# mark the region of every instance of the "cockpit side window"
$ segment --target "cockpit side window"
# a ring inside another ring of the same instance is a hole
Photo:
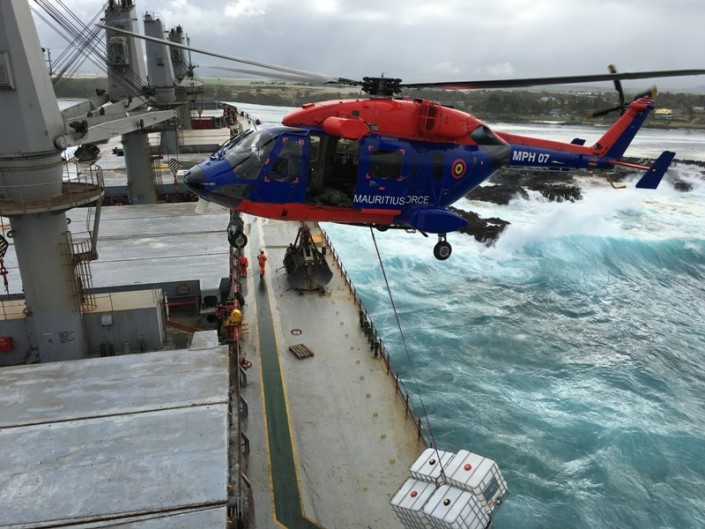
[[[262,163],[257,159],[256,155],[250,152],[233,152],[226,155],[226,159],[232,167],[236,177],[248,180],[254,180],[258,178],[262,165]]]
[[[303,151],[303,140],[299,140],[295,138],[283,137],[282,140],[283,143],[278,155],[276,155],[276,160],[272,168],[270,176],[273,180],[284,181],[289,180],[300,176],[301,162]]]
[[[319,155],[321,148],[321,139],[320,135],[316,134],[310,134],[310,158],[312,165],[316,165],[319,159]]]
[[[263,126],[242,133],[224,143],[211,157],[211,161],[220,160],[226,160],[231,167],[236,179],[251,180],[257,180],[261,178],[283,181],[296,179],[304,176],[302,172],[307,164],[304,153],[308,159],[308,140],[302,129],[280,126]]]
[[[403,152],[398,149],[393,149],[373,148],[370,152],[370,166],[369,171],[372,176],[380,178],[400,178],[402,172]]]

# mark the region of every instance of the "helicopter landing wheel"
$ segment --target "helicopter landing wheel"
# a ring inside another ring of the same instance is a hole
[[[452,248],[450,244],[442,237],[434,247],[433,251],[435,259],[441,260],[445,260],[449,258],[452,252]]]
[[[234,247],[238,249],[242,249],[247,245],[248,239],[246,235],[242,231],[238,231],[229,237],[229,243]]]
[[[377,224],[375,226],[378,231],[383,232],[388,231],[389,227],[388,225]]]

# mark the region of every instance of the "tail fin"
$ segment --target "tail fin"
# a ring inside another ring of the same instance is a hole
[[[598,155],[610,158],[617,159],[621,159],[629,145],[642,125],[649,113],[654,108],[653,101],[646,97],[643,97],[631,103],[626,111],[607,131],[600,139],[594,147],[600,151]]]
[[[656,189],[668,168],[675,155],[675,152],[664,151],[659,157],[651,166],[637,183],[636,188]]]
[[[646,166],[634,163],[616,160],[608,162],[614,166],[627,167],[632,169],[645,170],[644,174],[636,184],[636,188],[652,189],[656,189],[675,156],[675,152],[664,151],[654,163],[650,166]]]

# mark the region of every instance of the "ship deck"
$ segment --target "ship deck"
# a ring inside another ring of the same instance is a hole
[[[229,380],[227,347],[218,345],[214,330],[193,342],[191,349],[12,367],[0,369],[0,444],[4,451],[0,468],[0,528],[90,527],[163,528],[224,527],[227,517],[228,444],[227,421]]]
[[[222,527],[228,500],[225,476],[243,445],[234,426],[228,431],[228,405],[221,381],[235,377],[218,344],[208,343],[209,359],[204,351],[192,355],[192,348],[152,353],[0,369],[8,380],[0,389],[2,446],[7,448],[0,469],[0,527],[42,527],[58,519],[78,527],[108,525],[123,517],[124,527]],[[388,501],[408,475],[409,466],[425,448],[384,361],[371,355],[370,345],[359,324],[359,307],[329,251],[326,257],[335,275],[323,292],[300,293],[289,288],[283,265],[284,252],[296,236],[297,224],[244,217],[250,243],[245,250],[252,264],[261,248],[270,258],[264,282],[251,273],[243,285],[245,300],[240,348],[253,363],[240,396],[247,402],[248,416],[241,421],[250,451],[239,469],[253,488],[252,528],[311,527],[336,528],[401,527]],[[229,274],[230,252],[225,234],[229,213],[212,204],[203,216],[194,213],[195,202],[148,205],[102,207],[97,250],[99,259],[91,263],[92,286],[102,291],[153,288],[161,283],[199,282],[202,289],[216,289]],[[158,378],[147,375],[136,393],[127,374],[149,358],[164,369]],[[21,295],[21,279],[12,246],[6,256],[10,294]],[[72,497],[90,499],[94,489],[100,492],[101,480],[110,480],[110,492],[51,513],[46,510],[65,502],[70,489]],[[73,240],[82,237],[85,210],[71,210]],[[120,162],[107,144],[100,163],[110,170],[119,168]],[[58,370],[60,383],[48,394],[41,386],[50,370]],[[156,388],[167,400],[142,406],[139,399]],[[289,352],[290,345],[305,344],[315,356],[301,359]],[[41,419],[25,417],[38,401],[48,404]],[[127,185],[118,169],[105,180],[108,187]],[[213,506],[202,519],[192,507],[200,502]],[[205,399],[209,371],[219,381]],[[211,342],[212,331],[193,335],[196,342]],[[104,465],[112,455],[119,455],[123,464]],[[52,479],[53,488],[40,491],[44,479]],[[136,495],[146,493],[145,505],[133,502]],[[178,404],[167,405],[174,393],[181,393]],[[55,459],[64,451],[71,451],[71,459]],[[208,451],[200,445],[204,436],[208,437]],[[20,406],[4,406],[19,398]],[[148,448],[134,452],[134,444]],[[42,501],[48,508],[34,509]],[[198,317],[188,323],[198,327]]]
[[[341,272],[326,252],[335,276],[323,292],[315,291],[303,293],[290,289],[282,264],[285,250],[296,236],[297,224],[247,217],[250,262],[255,262],[256,253],[262,248],[269,259],[264,281],[250,272],[246,285],[245,321],[248,328],[241,345],[254,365],[248,372],[248,385],[240,392],[249,402],[250,418],[246,420],[244,429],[252,447],[248,475],[252,478],[257,516],[255,527],[315,527],[336,528],[401,527],[388,502],[398,487],[408,476],[408,469],[424,448],[414,425],[407,417],[404,403],[383,360],[372,356],[369,343],[359,325],[359,310]],[[315,353],[309,358],[299,358],[288,349],[301,343]]]

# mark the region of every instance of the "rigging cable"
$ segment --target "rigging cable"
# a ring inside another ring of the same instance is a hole
[[[62,0],[54,0],[64,11],[56,7],[48,0],[34,0],[45,14],[33,6],[29,6],[35,14],[69,43],[69,47],[64,50],[55,61],[55,69],[57,73],[52,81],[55,85],[77,72],[83,62],[87,59],[102,70],[109,59],[110,53],[107,44],[100,39],[99,34],[104,30],[92,27],[107,7],[107,2],[103,7],[87,24],[70,10]],[[127,87],[133,91],[135,95],[145,95],[144,80],[131,68],[127,68],[122,74],[121,78]],[[164,103],[163,96],[152,96],[156,103]]]
[[[440,474],[439,479],[446,479],[445,473],[438,449],[429,420],[429,415],[419,388],[419,383],[413,365],[407,344],[402,329],[400,320],[383,263],[382,259],[376,239],[373,228],[370,226],[370,233],[371,233],[383,277],[394,314],[404,350],[410,367],[411,374],[417,389],[419,401],[423,412],[423,416],[429,435],[432,447],[435,451],[440,470]]]
[[[58,73],[53,82],[55,83],[66,76],[70,76],[76,72],[86,58],[98,67],[105,66],[100,58],[106,52],[100,53],[100,43],[96,44],[97,30],[91,29],[93,24],[101,14],[99,11],[87,25],[69,10],[60,0],[56,0],[68,13],[72,17],[78,22],[79,26],[74,26],[71,22],[69,16],[64,15],[60,10],[45,0],[34,0],[41,7],[46,16],[37,8],[30,6],[35,15],[41,19],[67,41],[69,45],[55,60],[55,69]],[[52,21],[45,17],[50,17]]]

